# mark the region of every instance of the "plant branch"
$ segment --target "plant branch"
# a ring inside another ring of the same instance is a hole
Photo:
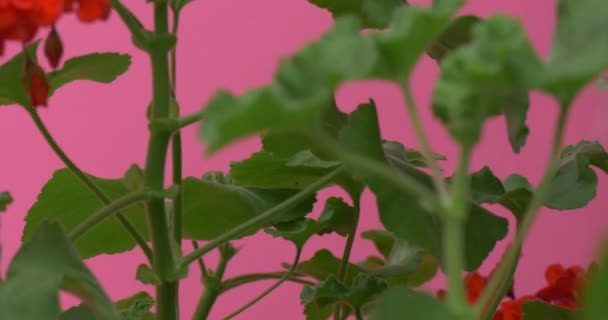
[[[479,315],[483,312],[487,312],[486,317],[495,311],[495,310],[485,308],[490,305],[498,305],[497,301],[491,301],[503,298],[495,295],[500,286],[508,276],[508,273],[512,273],[516,264],[524,242],[551,188],[551,183],[559,166],[559,155],[563,144],[568,108],[561,107],[558,119],[553,136],[552,146],[546,170],[544,175],[526,211],[520,224],[512,244],[506,252],[494,275],[490,280],[483,292],[475,307],[476,314]]]
[[[181,133],[178,129],[173,135],[171,140],[172,162],[172,181],[174,185],[178,186],[178,193],[173,201],[173,228],[174,238],[177,243],[181,245],[182,237],[182,222],[183,192],[181,187],[183,174],[182,169],[182,146]],[[171,75],[172,93],[173,99],[177,99],[176,94],[177,66],[176,55],[177,45],[171,51]],[[174,12],[173,19],[172,33],[176,35],[179,28],[179,12]],[[179,117],[179,109],[177,115]]]
[[[230,230],[221,235],[217,238],[209,242],[201,248],[195,250],[183,258],[180,264],[180,267],[184,267],[195,261],[200,257],[222,244],[232,239],[241,235],[248,230],[255,226],[262,224],[284,212],[284,210],[288,209],[305,199],[334,180],[337,176],[343,172],[343,168],[339,167],[302,190],[290,198],[278,205]]]
[[[355,215],[353,224],[352,228],[348,234],[342,257],[338,273],[338,280],[344,284],[348,274],[348,269],[350,258],[351,253],[356,235],[358,225],[360,216],[360,199],[353,199]],[[340,305],[336,305],[334,309],[334,319],[340,319],[341,307]]]
[[[197,260],[199,267],[201,271],[201,275],[204,283],[205,282],[206,282],[209,277],[205,263],[203,259],[203,257],[199,257]],[[195,250],[199,248],[197,241],[193,240],[192,241],[192,245]]]
[[[148,193],[144,192],[135,192],[137,193],[128,194],[111,202],[91,215],[70,231],[69,236],[71,240],[75,242],[83,235],[107,218],[114,214],[118,211],[126,208],[134,204],[147,199],[150,197]]]
[[[146,36],[146,32],[144,29],[142,24],[130,10],[125,6],[124,6],[120,0],[109,0],[112,6],[128,29],[136,43],[142,44]]]
[[[260,273],[248,274],[235,277],[224,281],[222,287],[222,293],[234,288],[247,284],[254,282],[273,279],[280,279],[286,275],[286,272],[271,272],[267,273]],[[299,278],[302,276],[293,273],[287,277],[287,281],[288,281],[305,285],[314,286],[315,284],[314,282]]]
[[[289,279],[289,278],[297,268],[297,266],[299,263],[302,250],[302,247],[297,247],[295,256],[294,261],[287,273],[286,273],[277,281],[271,286],[253,299],[249,302],[232,313],[223,319],[225,320],[229,320],[235,317],[250,307],[254,305],[276,289],[282,284]]]
[[[36,126],[48,144],[54,152],[72,173],[105,205],[111,204],[111,200],[96,183],[75,164],[68,156],[58,144],[42,120],[34,109],[30,107],[25,107]],[[144,239],[135,228],[122,213],[118,212],[115,216],[120,223],[138,245],[146,256],[148,261],[152,261],[152,251],[148,246]]]
[[[431,146],[422,126],[422,122],[417,110],[418,110],[409,85],[403,85],[403,91],[406,101],[406,105],[409,116],[418,141],[420,145],[422,154],[427,164],[431,170],[431,176],[440,198],[444,204],[449,197],[446,184],[441,172],[441,170],[433,155]]]
[[[209,277],[205,284],[205,290],[198,303],[192,320],[207,320],[207,319],[212,307],[221,293],[223,288],[222,285],[222,280],[228,263],[237,251],[232,251],[232,249],[229,242],[225,242],[220,248],[220,259],[218,266],[214,275]]]

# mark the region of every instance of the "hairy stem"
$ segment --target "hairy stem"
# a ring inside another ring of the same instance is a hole
[[[68,156],[58,144],[44,123],[35,110],[31,108],[27,108],[27,110],[34,122],[36,126],[48,144],[54,152],[72,173],[105,205],[111,204],[111,200],[96,183],[77,166]],[[129,234],[141,249],[149,261],[152,261],[152,251],[148,246],[143,237],[139,234],[135,228],[122,213],[118,212],[115,216],[122,226]]]
[[[314,183],[311,184],[290,198],[278,205],[230,230],[221,235],[217,238],[200,248],[195,250],[183,258],[180,264],[180,267],[184,267],[195,261],[200,257],[222,244],[242,234],[251,228],[264,223],[288,209],[294,206],[298,203],[333,181],[337,176],[343,172],[343,168],[340,167],[334,170]]]
[[[486,307],[490,305],[497,306],[497,302],[491,300],[502,299],[501,295],[495,295],[501,284],[508,278],[508,274],[514,272],[514,265],[516,264],[524,242],[550,190],[552,181],[558,168],[559,162],[559,155],[563,144],[568,108],[561,107],[559,117],[554,131],[551,151],[545,173],[526,211],[520,224],[512,244],[506,252],[500,264],[484,290],[475,307],[476,314],[479,315],[484,311],[486,318],[495,311]]]
[[[299,264],[302,248],[298,247],[296,253],[293,264],[290,268],[287,273],[286,273],[277,281],[271,286],[253,299],[249,302],[238,309],[223,319],[225,320],[229,320],[235,317],[261,300],[269,294],[276,289],[282,284],[289,279],[289,278],[297,268],[298,262]]]

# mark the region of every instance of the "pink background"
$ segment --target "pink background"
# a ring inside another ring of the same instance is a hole
[[[278,60],[320,35],[332,25],[331,15],[301,0],[237,0],[223,1],[197,0],[183,13],[178,56],[178,96],[184,113],[196,112],[218,88],[227,88],[237,93],[270,82]],[[65,41],[67,57],[98,51],[130,52],[134,57],[131,70],[110,86],[84,82],[66,87],[51,99],[49,108],[40,110],[41,116],[64,149],[86,172],[105,177],[119,177],[132,162],[143,163],[147,136],[144,114],[150,98],[149,64],[147,57],[133,48],[126,30],[113,13],[109,21],[83,27],[70,16],[60,22],[59,29]],[[16,107],[1,107],[0,114],[0,148],[3,154],[0,170],[0,190],[10,190],[16,201],[2,217],[3,270],[19,245],[24,216],[43,185],[62,164],[46,145],[24,111]],[[573,212],[543,212],[526,245],[516,280],[517,294],[531,293],[542,285],[544,267],[553,262],[587,264],[593,256],[600,241],[608,232],[608,196],[593,200],[587,208]],[[533,129],[527,145],[518,156],[510,152],[502,119],[491,120],[486,127],[483,140],[476,152],[472,170],[488,164],[501,179],[512,173],[525,174],[535,183],[539,180],[548,154],[550,134],[557,108],[551,98],[534,93],[528,120]],[[347,84],[338,93],[339,106],[348,112],[372,96],[377,101],[384,136],[415,148],[417,144],[406,116],[400,92],[390,84],[375,82]],[[520,17],[536,47],[544,57],[548,53],[554,21],[555,0],[470,0],[463,12],[486,16],[498,13],[506,13]],[[578,98],[567,129],[567,143],[575,143],[582,139],[598,140],[608,146],[608,95],[590,87]],[[260,234],[239,243],[243,248],[228,269],[227,276],[278,269],[280,262],[291,261],[293,253],[290,245]],[[143,259],[139,252],[120,255],[98,257],[87,261],[113,297],[122,298],[146,287],[133,280],[135,268]],[[196,139],[197,128],[193,125],[184,131],[185,174],[197,176],[206,171],[227,169],[229,161],[242,159],[259,147],[259,141],[251,139],[223,151],[210,159],[203,156],[204,146]],[[435,150],[448,156],[446,167],[449,172],[454,165],[455,147],[439,124],[430,116],[429,97],[439,69],[433,62],[424,57],[414,77],[414,91]],[[302,319],[298,286],[287,284],[237,319]],[[219,319],[267,287],[268,282],[240,288],[221,296],[209,319]],[[198,268],[192,267],[189,278],[181,287],[184,319],[190,318],[201,290]],[[337,237],[327,236],[315,239],[305,250],[305,259],[321,247],[328,247],[339,255],[344,241]],[[365,194],[362,230],[379,226],[372,196]],[[149,26],[151,10],[143,0],[124,0]],[[357,260],[374,251],[369,243],[357,240],[353,257]],[[505,244],[503,240],[484,268],[486,272],[492,267]],[[604,195],[608,188],[608,180],[601,175],[598,194]],[[16,52],[17,47],[11,47],[0,63]],[[212,253],[206,262],[213,267],[216,257]],[[440,287],[443,280],[439,277],[431,286]]]

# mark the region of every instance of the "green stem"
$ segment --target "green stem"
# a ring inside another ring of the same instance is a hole
[[[443,223],[444,233],[444,250],[449,289],[448,292],[447,302],[453,313],[458,319],[469,316],[471,310],[466,300],[464,284],[462,279],[463,261],[465,251],[464,244],[464,234],[463,230],[466,217],[469,195],[469,184],[467,171],[470,160],[471,151],[470,148],[462,148],[458,167],[455,174],[453,188],[451,206],[444,213],[444,219]]]
[[[289,278],[293,273],[296,269],[299,263],[302,250],[302,247],[297,247],[296,255],[295,256],[294,261],[288,272],[284,274],[281,278],[268,288],[249,302],[238,309],[226,317],[225,316],[224,320],[228,320],[233,318],[247,309],[254,305],[276,289],[282,284],[289,279]]]
[[[110,199],[93,180],[80,169],[67,155],[58,144],[49,131],[35,110],[31,108],[26,108],[38,129],[48,144],[54,152],[73,174],[105,205],[111,203]],[[135,241],[147,257],[148,261],[152,261],[152,251],[148,246],[143,238],[123,214],[119,212],[115,216],[119,222],[123,227]]]
[[[516,253],[515,263],[512,264],[510,269],[507,273],[506,278],[502,279],[497,290],[490,296],[491,304],[483,307],[483,310],[479,310],[481,313],[481,319],[486,320],[491,320],[494,315],[495,310],[496,310],[504,297],[511,286],[515,272],[517,268],[521,247]],[[479,306],[482,307],[481,303]]]
[[[129,30],[135,42],[140,44],[144,42],[145,37],[145,31],[142,24],[130,10],[126,7],[118,0],[109,0],[112,6]]]
[[[201,271],[201,275],[203,282],[205,282],[209,279],[209,275],[204,261],[202,257],[199,257],[197,260]],[[198,241],[192,240],[192,245],[194,249],[198,249],[200,247],[199,246],[197,242]]]
[[[355,238],[360,216],[360,199],[353,199],[355,215],[352,228],[349,233],[347,238],[342,257],[338,273],[338,280],[346,285],[345,281],[348,275],[348,268],[351,254]],[[339,304],[334,307],[334,319],[340,319],[341,308]]]
[[[202,113],[203,112],[199,111],[179,118],[177,119],[176,128],[177,129],[181,129],[195,123],[199,121],[201,121]]]
[[[482,294],[475,307],[476,315],[486,312],[486,316],[496,311],[485,307],[490,305],[495,306],[499,305],[494,300],[503,298],[494,294],[499,288],[504,279],[508,278],[508,273],[513,272],[525,240],[551,188],[551,183],[559,166],[559,155],[563,144],[568,108],[562,107],[558,119],[553,136],[552,146],[546,170],[544,175],[525,213],[517,231],[513,243],[509,248],[497,269],[482,293]]]
[[[222,286],[222,293],[234,288],[251,283],[259,281],[274,279],[281,279],[288,273],[284,272],[270,272],[268,273],[260,273],[248,274],[239,276],[229,279],[225,280]],[[299,278],[301,275],[293,275],[293,273],[287,277],[287,281],[288,281],[305,285],[314,286],[315,284],[314,282]]]
[[[437,199],[432,190],[412,177],[404,174],[396,170],[392,170],[382,163],[357,154],[344,148],[325,135],[319,133],[311,135],[306,133],[301,133],[313,140],[316,146],[322,149],[322,151],[342,162],[348,166],[381,179],[406,193],[412,194],[425,204],[433,208],[437,213],[442,209],[437,203]]]
[[[180,246],[182,239],[182,210],[183,204],[182,202],[183,192],[181,187],[182,183],[182,146],[181,133],[178,129],[173,135],[171,143],[172,149],[172,181],[174,185],[178,186],[178,193],[174,199],[173,204],[173,231],[175,240]],[[176,99],[176,83],[177,75],[176,66],[177,68],[176,54],[177,46],[175,46],[171,52],[171,81],[173,89],[173,98]],[[173,19],[172,33],[176,36],[179,26],[179,12],[174,12]]]
[[[155,198],[147,201],[147,207],[148,221],[154,256],[152,267],[161,280],[161,284],[156,287],[156,298],[157,320],[174,320],[179,318],[178,297],[178,282],[172,279],[176,269],[176,258],[172,249],[173,238],[167,220],[164,199]],[[171,89],[168,59],[168,49],[161,46],[154,46],[149,52],[152,67],[153,93],[151,120],[168,118],[171,95]],[[148,148],[145,171],[145,186],[149,191],[163,191],[165,166],[170,135],[167,131],[151,131]],[[167,4],[163,1],[155,1],[154,6],[154,23],[156,36],[162,36],[168,34],[168,11]]]
[[[192,320],[205,320],[207,319],[212,307],[215,303],[223,289],[222,284],[222,280],[228,263],[232,257],[232,255],[228,255],[222,254],[222,248],[220,248],[220,261],[216,270],[215,275],[208,278],[207,282],[205,282],[205,290],[198,303]]]
[[[415,134],[420,145],[422,154],[425,159],[425,161],[431,170],[431,176],[435,186],[439,194],[440,199],[445,203],[448,198],[448,194],[447,187],[439,166],[433,155],[432,149],[429,141],[423,129],[422,122],[417,110],[418,110],[409,85],[403,85],[403,91],[406,102],[407,109]]]
[[[69,236],[71,240],[75,242],[77,240],[83,235],[95,226],[118,211],[128,207],[138,202],[148,199],[149,195],[145,192],[138,192],[136,193],[128,194],[113,201],[91,215],[70,231]]]
[[[254,227],[264,223],[276,216],[282,214],[285,210],[289,209],[295,205],[308,197],[334,180],[339,175],[343,172],[343,168],[339,167],[323,177],[308,186],[290,198],[278,205],[232,229],[224,233],[217,238],[209,242],[201,248],[195,250],[183,258],[180,264],[180,267],[184,267],[195,261],[200,257],[222,244],[232,239],[241,235]]]
[[[363,316],[361,312],[361,309],[359,308],[353,308],[355,313],[356,320],[364,320]]]

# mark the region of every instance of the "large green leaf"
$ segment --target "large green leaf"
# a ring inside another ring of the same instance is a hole
[[[72,58],[66,61],[62,69],[49,73],[49,82],[51,89],[51,94],[59,88],[70,82],[80,80],[86,80],[104,83],[110,83],[123,73],[127,71],[131,63],[131,58],[128,54],[108,53],[95,53]]]
[[[558,24],[554,37],[553,46],[546,67],[546,73],[541,87],[550,92],[567,107],[580,90],[597,75],[608,67],[608,19],[608,2],[601,0],[558,0]]]
[[[342,16],[355,15],[361,20],[364,27],[373,28],[383,28],[387,27],[391,19],[395,9],[406,4],[404,0],[353,0],[349,1],[337,0],[308,0],[313,4],[319,7],[327,10],[331,12],[334,18],[338,18]]]
[[[397,286],[389,289],[379,296],[375,305],[372,309],[369,320],[402,320],[405,314],[408,320],[444,320],[452,318],[445,304],[424,293],[415,292],[405,287]]]
[[[27,240],[38,226],[46,220],[58,220],[68,232],[74,228],[97,210],[105,206],[94,193],[85,187],[79,179],[68,169],[64,168],[55,172],[50,180],[46,183],[34,204],[30,209],[25,219],[26,223],[22,239]],[[79,238],[75,245],[82,257],[86,259],[101,254],[112,254],[127,251],[133,248],[137,244],[123,228],[116,219],[106,219]],[[117,199],[130,193],[120,179],[106,179],[89,176],[110,199]],[[138,204],[121,211],[141,235],[147,238],[147,225],[143,205]]]
[[[403,7],[396,11],[389,29],[384,33],[362,35],[359,30],[361,26],[355,19],[345,18],[338,19],[334,28],[317,41],[302,49],[290,59],[283,62],[279,67],[273,83],[267,86],[249,91],[238,98],[226,92],[221,92],[211,99],[203,113],[204,124],[201,130],[201,136],[209,145],[208,151],[213,152],[231,142],[251,134],[267,131],[316,128],[323,119],[324,110],[332,105],[335,90],[342,82],[354,79],[377,78],[393,79],[402,82],[407,79],[421,55],[449,22],[450,14],[425,8],[415,7]]]
[[[64,290],[77,296],[94,309],[94,319],[105,320],[119,319],[115,308],[93,275],[84,264],[78,254],[65,235],[60,224],[55,222],[42,222],[17,253],[10,265],[7,272],[7,280],[0,283],[0,319],[21,319],[56,320],[60,313],[59,296],[59,291]]]
[[[442,227],[438,217],[432,212],[413,195],[405,193],[380,179],[357,172],[375,194],[381,220],[387,230],[393,232],[396,236],[422,248],[441,260],[442,256]],[[497,241],[507,235],[507,220],[494,215],[476,204],[472,204],[465,227],[466,263],[466,270],[474,270],[482,263]],[[352,151],[375,160],[380,164],[388,165],[393,163],[385,160],[387,157],[382,147],[376,112],[373,104],[366,104],[361,106],[351,115],[349,123],[340,134],[340,142]],[[417,180],[422,184],[432,188],[431,178],[411,165],[400,163],[394,169],[399,170]]]
[[[585,299],[585,305],[583,309],[583,314],[581,318],[584,320],[604,320],[608,311],[608,304],[606,304],[606,292],[608,292],[608,247],[604,246],[605,250],[599,264],[599,269],[595,271],[595,273],[590,274],[590,279],[589,284],[584,295]]]
[[[183,181],[183,228],[184,236],[191,239],[204,240],[210,240],[275,206],[294,195],[298,190],[286,189],[270,189],[248,188],[234,185],[230,177],[219,173],[206,174],[203,179],[187,178]],[[311,196],[269,223],[278,223],[300,218],[311,212],[315,197]],[[239,238],[256,232],[263,226],[255,226],[248,232],[239,236]]]
[[[441,76],[436,85],[433,99],[435,115],[446,124],[451,135],[464,146],[472,146],[479,140],[484,121],[489,118],[503,113],[507,114],[510,141],[516,151],[524,144],[527,131],[525,120],[527,109],[527,92],[537,84],[538,79],[542,73],[542,64],[528,41],[525,31],[517,20],[502,16],[497,16],[478,23],[473,30],[473,39],[471,43],[456,50],[441,61]]]
[[[566,308],[555,305],[539,300],[532,300],[534,301],[529,301],[523,304],[523,308],[522,312],[523,316],[523,320],[573,320],[578,319],[577,312]]]
[[[30,104],[28,96],[22,84],[21,79],[25,62],[25,55],[21,52],[5,63],[0,66],[0,106],[14,104],[18,104],[26,106]],[[26,48],[29,56],[33,61],[37,61],[36,52],[39,44],[38,40]]]
[[[594,166],[608,173],[608,154],[600,144],[596,142],[582,141],[575,146],[569,146],[564,149],[561,154],[561,162],[558,170],[552,182],[550,192],[545,202],[545,206],[560,210],[564,210],[580,208],[585,206],[596,196],[597,183],[598,179],[597,175],[591,167]]]

